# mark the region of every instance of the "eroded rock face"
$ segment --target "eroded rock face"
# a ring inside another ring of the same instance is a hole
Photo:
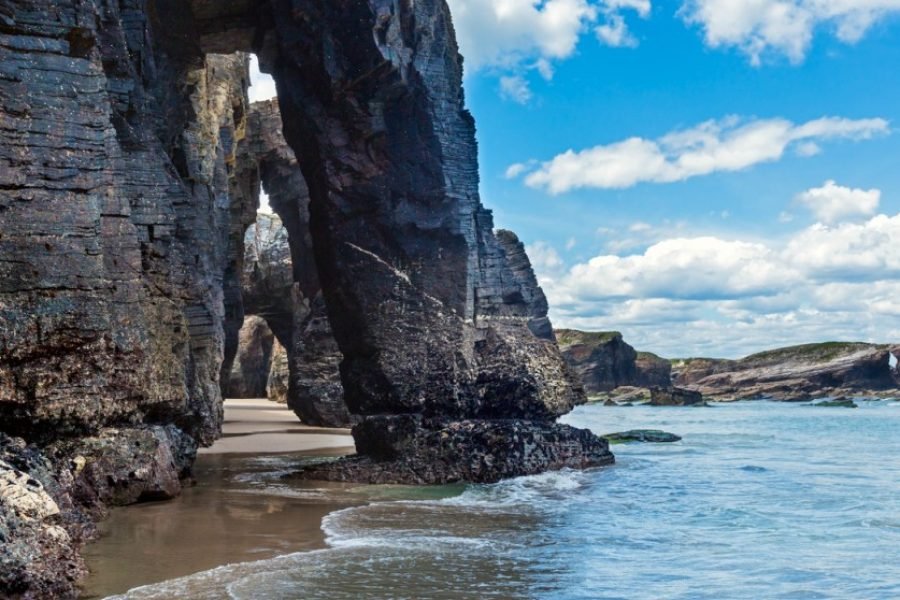
[[[145,12],[142,2],[4,0],[0,6],[7,43],[0,45],[0,230],[0,416],[6,430],[36,439],[95,432],[109,423],[139,423],[147,418],[181,423],[198,439],[210,443],[218,433],[221,415],[218,381],[225,336],[224,289],[230,258],[228,238],[243,227],[234,223],[235,213],[256,199],[241,197],[235,166],[237,145],[247,115],[245,58],[206,56],[190,42],[190,15],[174,3],[167,11]]]
[[[310,223],[316,260],[331,326],[344,358],[340,369],[350,412],[361,415],[423,415],[430,419],[413,438],[429,437],[434,423],[470,419],[513,419],[548,425],[582,399],[565,381],[565,366],[552,342],[538,338],[527,328],[532,315],[493,228],[492,217],[479,203],[474,123],[462,104],[461,63],[454,42],[449,12],[444,2],[418,2],[413,4],[336,2],[327,3],[274,1],[277,18],[271,49],[263,49],[262,64],[270,65],[278,83],[285,137],[295,152],[310,191]],[[337,40],[354,40],[353,44],[333,44]],[[380,420],[370,427],[388,426]]]
[[[345,402],[340,373],[341,352],[331,330],[316,266],[309,220],[309,191],[294,152],[288,145],[282,133],[282,121],[277,100],[253,103],[251,108],[249,147],[259,166],[260,174],[272,208],[279,216],[271,221],[280,224],[283,235],[271,235],[260,242],[278,246],[269,253],[273,258],[285,257],[279,265],[289,258],[288,268],[276,267],[269,270],[290,274],[293,284],[290,293],[281,295],[288,301],[281,307],[268,307],[267,316],[290,322],[290,330],[279,337],[287,350],[287,362],[289,373],[288,388],[285,395],[289,406],[306,424],[329,427],[348,427],[352,420]]]
[[[545,294],[539,285],[523,243],[514,232],[501,229],[496,232],[496,237],[506,256],[506,260],[518,285],[522,300],[527,305],[529,317],[528,327],[537,337],[550,340],[556,340],[548,314],[549,307]]]
[[[294,284],[291,254],[288,241],[288,233],[278,216],[259,213],[256,222],[248,227],[244,239],[244,252],[243,273],[241,279],[242,297],[245,313],[263,319],[277,338],[284,344],[290,341],[293,331],[293,314],[295,310],[292,295]]]
[[[240,295],[244,230],[255,217],[259,175],[266,173],[247,140],[246,57],[210,55],[255,49],[277,80],[287,141],[301,170],[277,173],[309,185],[308,241],[291,229],[305,214],[297,199],[282,213],[292,257],[291,306],[283,327],[266,319],[281,342],[297,334],[297,320],[330,326],[338,350],[343,394],[352,413],[373,419],[359,429],[362,442],[392,429],[393,419],[414,423],[391,460],[375,459],[380,480],[406,480],[407,467],[441,460],[444,450],[432,446],[447,432],[455,440],[455,454],[419,480],[488,479],[549,468],[602,464],[611,460],[602,440],[552,422],[584,397],[565,380],[566,368],[554,344],[529,330],[535,319],[521,267],[495,236],[491,214],[479,202],[474,122],[463,105],[461,69],[447,7],[442,0],[397,3],[380,0],[273,0],[268,3],[159,0],[0,0],[0,387],[0,422],[5,431],[59,450],[52,462],[76,460],[67,454],[84,447],[80,489],[91,489],[100,504],[170,496],[186,449],[212,442],[221,429],[221,374],[229,371],[245,309]],[[492,468],[465,467],[482,458]],[[312,256],[316,268],[296,272]],[[509,435],[513,451],[496,442]]]
[[[613,390],[619,387],[669,387],[671,383],[671,362],[649,353],[637,352],[623,340],[620,332],[585,332],[574,330],[559,330],[555,333],[559,341],[562,354],[569,365],[582,382],[588,394],[594,395]]]
[[[74,597],[76,581],[86,573],[84,563],[77,555],[71,556],[73,541],[69,531],[61,525],[60,508],[41,480],[22,470],[17,461],[39,461],[46,474],[52,478],[50,463],[34,449],[28,449],[22,440],[16,440],[0,435],[0,531],[0,590],[5,598],[44,597]]]
[[[253,315],[249,315],[244,318],[244,323],[239,333],[238,350],[228,378],[226,395],[230,398],[262,398],[267,396],[267,388],[273,357],[275,338],[266,321],[260,317]]]
[[[257,190],[255,169],[242,169],[239,148],[248,115],[246,57],[205,55],[193,42],[191,16],[185,3],[162,2],[149,12],[142,0],[0,0],[0,415],[0,428],[44,447],[29,446],[17,454],[28,465],[1,459],[40,483],[56,503],[61,513],[23,525],[20,519],[4,545],[0,596],[55,599],[76,596],[75,581],[84,568],[77,554],[82,528],[72,525],[84,515],[100,515],[105,504],[176,495],[191,454],[199,442],[211,443],[221,430],[219,375],[229,331],[241,309],[232,292],[238,279],[242,230],[254,216]],[[66,449],[78,446],[80,454],[71,457]],[[171,471],[169,457],[182,467]],[[95,483],[81,485],[90,474]]]
[[[704,404],[704,398],[700,392],[692,390],[674,387],[666,388],[651,388],[650,406],[695,406]]]
[[[284,404],[288,403],[287,402],[289,379],[289,372],[287,351],[276,338],[273,345],[272,355],[266,388],[266,395],[269,400]]]
[[[900,397],[900,374],[891,365],[890,355],[899,353],[897,346],[855,343],[825,343],[786,348],[761,353],[738,360],[696,359],[675,362],[675,383],[698,390],[706,397],[718,400],[767,399],[787,401],[801,401],[826,397]]]
[[[495,482],[507,477],[534,474],[550,469],[595,467],[614,463],[606,441],[585,430],[552,423],[517,420],[470,420],[433,423],[423,423],[421,417],[413,415],[388,417],[371,417],[353,429],[358,451],[364,454],[362,458],[340,461],[310,468],[300,474],[304,478],[362,482],[377,484],[390,483],[419,484],[424,483],[450,483],[460,481]]]

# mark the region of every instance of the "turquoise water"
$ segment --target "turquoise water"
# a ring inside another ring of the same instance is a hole
[[[602,433],[638,428],[659,428],[682,435],[683,442],[669,445],[616,445],[617,466],[585,472],[566,471],[516,479],[494,485],[416,491],[406,488],[372,488],[368,504],[332,512],[322,522],[329,548],[225,567],[133,591],[121,598],[136,599],[187,598],[281,599],[296,598],[436,598],[819,599],[900,599],[900,402],[865,402],[857,410],[761,402],[698,408],[580,407],[564,421]],[[297,502],[310,490],[286,490]]]

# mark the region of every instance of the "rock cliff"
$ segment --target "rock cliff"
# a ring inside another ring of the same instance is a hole
[[[73,516],[106,504],[169,497],[177,492],[198,444],[210,444],[219,434],[222,416],[220,384],[231,368],[243,319],[244,232],[255,217],[261,176],[287,229],[291,258],[290,303],[282,290],[274,299],[280,320],[266,320],[294,357],[310,351],[322,360],[303,362],[338,379],[349,411],[364,419],[355,432],[362,456],[316,472],[316,476],[386,481],[488,480],[566,466],[604,465],[612,460],[604,441],[554,422],[584,398],[566,379],[566,367],[545,327],[539,298],[515,244],[504,246],[479,198],[474,121],[465,108],[461,85],[462,63],[444,0],[409,3],[384,0],[229,0],[0,0],[0,426],[27,455],[45,457],[5,471],[23,504],[50,506],[34,484],[20,491],[21,472],[38,481],[60,508],[59,531],[53,515],[4,501],[1,528],[16,540],[56,540],[32,569],[25,554],[11,553],[22,567],[1,582],[8,597],[72,597],[79,565],[55,560],[82,540]],[[246,87],[247,51],[255,51],[277,82],[285,138],[297,167],[270,169],[252,130]],[[273,180],[287,176],[292,199],[280,202]],[[308,238],[293,226],[306,218]],[[290,359],[292,388],[300,372]],[[140,464],[140,477],[129,476],[131,464]]]
[[[667,388],[671,386],[671,365],[668,361],[650,353],[636,352],[633,347],[625,342],[620,332],[586,332],[566,329],[555,331],[564,358],[573,371],[580,379],[589,395],[595,395],[621,387]]]
[[[272,272],[279,281],[288,278],[294,286],[290,293],[282,293],[283,306],[267,308],[267,319],[278,319],[287,325],[279,334],[279,340],[287,350],[288,386],[285,396],[288,404],[303,422],[311,425],[331,427],[347,427],[353,422],[345,402],[340,370],[342,355],[332,332],[326,309],[315,260],[310,222],[310,198],[309,191],[294,152],[284,139],[278,100],[255,103],[251,106],[249,148],[258,164],[262,183],[269,197],[270,206],[278,215],[264,231],[270,231],[269,235],[257,236],[252,242],[261,249],[271,246],[270,250],[260,254],[261,273]],[[265,274],[259,282],[245,276],[245,286],[254,287],[265,279]],[[272,258],[279,266],[262,264]]]
[[[788,401],[801,401],[825,397],[900,397],[900,374],[890,356],[900,356],[900,346],[853,343],[824,343],[785,348],[756,354],[739,360],[691,359],[674,361],[674,378],[677,385],[701,391],[704,397],[718,400],[769,399]]]
[[[273,333],[264,319],[254,315],[246,315],[238,337],[238,349],[227,380],[223,386],[227,398],[260,398],[267,397],[267,387],[273,360],[275,339]]]

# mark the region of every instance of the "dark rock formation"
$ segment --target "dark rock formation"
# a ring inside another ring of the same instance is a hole
[[[635,363],[636,374],[633,386],[638,387],[650,388],[655,387],[667,387],[672,385],[672,366],[671,361],[649,352],[637,352]]]
[[[196,453],[196,441],[174,426],[146,426],[148,427],[120,429],[107,428],[90,437],[56,442],[46,450],[49,455],[58,459],[64,457],[74,466],[73,496],[82,505],[101,512],[106,505],[118,506],[147,501],[172,499],[181,493],[181,480],[189,475]]]
[[[491,215],[479,204],[474,122],[464,107],[461,91],[461,62],[455,48],[449,11],[443,1],[400,4],[333,2],[323,6],[310,2],[274,2],[277,61],[263,51],[262,65],[271,65],[278,85],[285,137],[294,150],[310,191],[310,223],[316,260],[331,325],[344,357],[341,370],[348,405],[355,415],[418,414],[459,418],[509,418],[548,420],[569,410],[580,399],[562,382],[563,364],[553,344],[535,337],[527,328],[528,308],[493,231]],[[352,44],[335,45],[336,40],[355,40]]]
[[[757,354],[738,360],[696,359],[674,361],[676,384],[698,390],[706,397],[724,401],[731,400],[769,399],[785,401],[802,401],[826,397],[894,397],[900,395],[900,374],[891,364],[890,356],[900,354],[900,348],[895,346],[855,343],[824,343],[785,348]]]
[[[72,474],[66,467],[58,468],[36,447],[27,445],[23,440],[0,434],[0,592],[4,598],[61,598],[77,596],[76,582],[86,574],[85,562],[72,550],[95,533],[87,516],[76,509],[71,494]]]
[[[145,12],[143,1],[0,0],[0,419],[1,430],[43,445],[43,450],[13,440],[19,460],[3,458],[5,478],[18,499],[4,498],[2,521],[0,597],[61,598],[76,596],[75,580],[83,569],[76,551],[84,536],[74,524],[82,513],[97,516],[106,504],[177,495],[183,457],[190,457],[198,442],[211,443],[219,433],[221,417],[220,372],[228,331],[241,309],[233,302],[239,253],[231,250],[255,212],[255,173],[239,169],[238,143],[246,124],[246,58],[205,55],[193,44],[188,7],[176,2]],[[48,506],[29,512],[19,505],[30,497],[43,501],[37,481],[56,503],[58,516]]]
[[[83,562],[76,549],[97,534],[92,520],[104,515],[108,506],[123,505],[143,501],[171,498],[181,493],[181,477],[186,476],[194,459],[197,442],[173,426],[101,430],[97,435],[80,439],[61,440],[42,450],[18,438],[12,438],[0,433],[0,595],[5,598],[74,598],[78,596],[77,582],[86,572]]]
[[[230,237],[235,230],[232,211],[253,201],[237,197],[236,142],[247,117],[244,58],[207,56],[183,41],[190,19],[182,20],[184,9],[144,13],[141,2],[113,3],[37,0],[0,2],[8,44],[0,44],[0,227],[0,345],[0,419],[6,431],[37,439],[95,431],[106,425],[152,420],[179,423],[197,439],[209,443],[218,434],[221,408],[217,389],[224,342],[223,303]]]
[[[226,386],[226,396],[230,398],[262,398],[267,396],[266,390],[272,365],[273,349],[275,340],[271,330],[265,320],[255,315],[249,315],[244,318],[244,323],[239,333],[239,339],[238,348]]]
[[[631,430],[627,431],[608,434],[601,436],[611,444],[619,444],[639,442],[644,443],[672,443],[681,441],[681,437],[674,434],[659,430]]]
[[[697,391],[673,387],[667,388],[651,388],[651,394],[650,405],[655,406],[699,406],[704,404],[704,400],[702,394]]]
[[[262,246],[273,246],[272,250],[261,254],[260,259],[265,260],[270,256],[278,261],[277,280],[290,276],[294,286],[290,293],[282,293],[283,306],[267,306],[266,318],[285,322],[290,328],[276,334],[288,351],[289,385],[286,395],[287,402],[303,422],[311,425],[331,427],[347,427],[352,421],[344,397],[340,374],[341,352],[331,330],[315,262],[309,212],[310,197],[306,183],[294,153],[285,140],[282,131],[282,121],[277,100],[254,103],[251,108],[249,147],[259,166],[260,174],[272,208],[279,216],[278,223],[281,234],[272,233],[257,240]],[[245,278],[247,287],[253,287],[255,282]]]
[[[858,405],[852,400],[844,398],[842,399],[837,399],[825,400],[811,405],[815,407],[828,408],[858,408]]]
[[[622,386],[635,387],[667,387],[671,385],[671,365],[668,361],[650,353],[639,353],[623,340],[622,334],[618,332],[585,332],[574,330],[557,330],[556,334],[563,356],[570,367],[580,379],[589,395],[596,395]]]
[[[570,382],[556,345],[528,329],[540,318],[524,264],[495,237],[491,213],[480,204],[474,122],[463,103],[461,68],[448,9],[443,1],[290,0],[214,2],[210,0],[0,0],[0,422],[4,431],[41,445],[55,468],[82,457],[71,470],[74,491],[85,490],[101,504],[167,497],[177,492],[176,479],[198,443],[210,444],[221,431],[221,375],[230,371],[245,310],[241,293],[243,232],[255,217],[259,175],[270,176],[249,138],[246,56],[210,54],[255,50],[277,81],[286,139],[299,167],[280,174],[308,184],[308,241],[291,224],[306,217],[299,199],[280,213],[290,240],[292,269],[290,305],[282,291],[276,298],[279,319],[259,313],[290,352],[300,321],[330,327],[341,356],[341,385],[349,410],[367,419],[356,429],[364,457],[334,465],[333,470],[362,480],[403,481],[483,480],[565,466],[579,467],[612,461],[604,440],[553,421],[585,398]],[[50,583],[20,579],[0,591],[4,596],[70,596],[69,587],[52,593]],[[48,517],[35,517],[38,540]],[[324,373],[335,365],[305,361]]]
[[[294,281],[291,252],[288,241],[288,233],[278,217],[260,213],[255,223],[249,226],[244,237],[244,249],[243,272],[241,279],[242,299],[245,313],[263,319],[276,337],[284,344],[289,344],[293,333],[294,307],[293,295]]]
[[[614,406],[626,404],[643,403],[649,403],[651,396],[651,389],[642,387],[621,386],[609,392],[604,392],[591,397],[590,401],[595,403],[602,401],[608,406]]]
[[[363,458],[327,463],[301,472],[303,478],[374,483],[447,483],[461,481],[495,482],[507,477],[539,473],[548,469],[583,468],[612,464],[614,459],[608,448],[608,443],[588,431],[551,423],[516,420],[467,420],[424,424],[419,415],[372,417],[353,428],[354,439]]]
[[[550,340],[556,340],[548,314],[549,306],[545,295],[538,282],[530,261],[526,253],[524,245],[512,231],[500,229],[496,233],[497,239],[504,251],[507,261],[519,288],[519,293],[527,306],[529,318],[528,327],[537,337]]]

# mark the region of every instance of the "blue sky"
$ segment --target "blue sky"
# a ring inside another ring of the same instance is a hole
[[[483,202],[495,212],[496,226],[515,230],[526,244],[551,304],[554,325],[596,330],[618,328],[635,347],[669,356],[737,356],[780,345],[837,339],[897,342],[900,332],[900,148],[900,136],[893,132],[900,120],[900,0],[449,0],[467,67],[465,84],[468,104],[478,123]]]

